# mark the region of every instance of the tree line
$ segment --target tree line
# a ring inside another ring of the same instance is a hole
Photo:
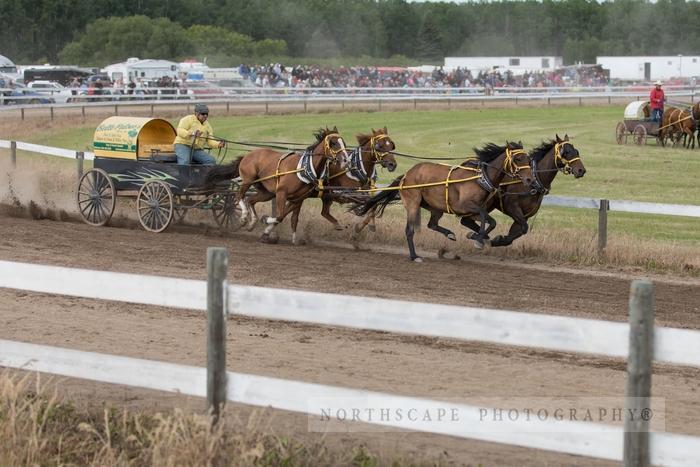
[[[565,64],[594,63],[597,55],[671,55],[696,53],[694,47],[700,40],[700,2],[678,0],[659,0],[655,3],[639,0],[618,0],[601,3],[595,0],[470,2],[461,4],[422,2],[409,3],[404,0],[137,0],[130,2],[111,0],[0,0],[0,53],[19,63],[46,62],[98,66],[132,57],[174,59],[193,57],[231,65],[239,61],[261,61],[269,58],[320,59],[342,58],[387,63],[441,63],[444,56],[563,55]]]

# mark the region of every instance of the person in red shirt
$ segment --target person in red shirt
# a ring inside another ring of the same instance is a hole
[[[664,92],[661,88],[662,82],[657,80],[654,84],[655,84],[655,88],[651,90],[650,95],[650,101],[651,117],[652,121],[661,123],[662,119],[665,97]]]

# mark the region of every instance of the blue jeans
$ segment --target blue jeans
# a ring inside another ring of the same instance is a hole
[[[215,158],[202,149],[194,149],[193,151],[191,146],[182,144],[175,144],[174,147],[177,158],[177,163],[180,165],[189,165],[193,162],[205,165],[214,165],[216,162]]]
[[[657,122],[661,122],[662,120],[663,110],[661,109],[652,109],[652,115],[651,117],[652,121]]]

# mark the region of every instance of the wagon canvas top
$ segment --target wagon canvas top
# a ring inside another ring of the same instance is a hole
[[[650,103],[647,101],[634,101],[627,105],[624,112],[624,119],[637,120],[641,120],[645,119],[644,107]]]
[[[137,160],[137,156],[146,147],[169,146],[171,149],[176,133],[174,127],[166,120],[154,118],[122,117],[116,116],[105,119],[95,130],[93,141],[94,154],[99,157]]]

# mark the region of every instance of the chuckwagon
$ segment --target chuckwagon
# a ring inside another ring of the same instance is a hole
[[[618,144],[627,143],[628,136],[632,136],[633,142],[638,145],[644,144],[649,136],[659,139],[659,122],[655,122],[650,119],[649,101],[635,101],[628,104],[625,109],[623,121],[618,122],[616,126],[616,140]]]
[[[95,130],[93,144],[95,157],[93,167],[80,178],[77,191],[77,204],[79,212],[86,223],[98,226],[105,225],[110,219],[115,209],[117,197],[130,197],[135,199],[137,218],[147,231],[160,232],[166,229],[174,218],[182,220],[189,209],[210,210],[216,223],[222,228],[233,229],[240,227],[240,212],[234,200],[237,187],[234,182],[212,187],[205,187],[205,179],[212,166],[206,166],[198,164],[184,165],[177,164],[173,143],[176,133],[175,128],[166,120],[154,118],[108,117]]]

